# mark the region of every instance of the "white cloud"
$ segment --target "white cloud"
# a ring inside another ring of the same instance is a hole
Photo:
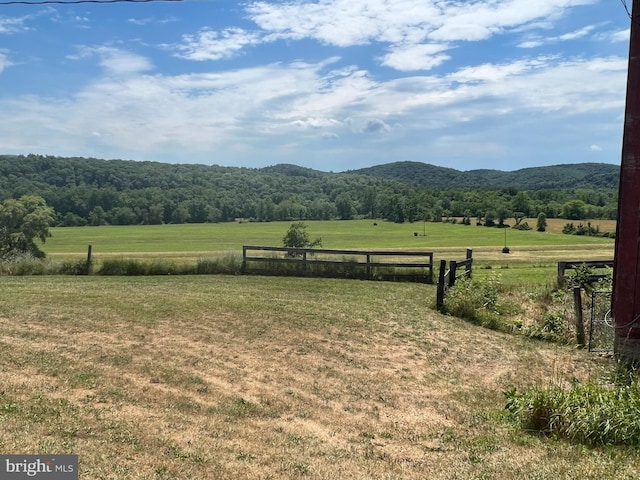
[[[219,60],[225,58],[229,58],[235,55],[247,45],[255,45],[261,41],[260,35],[255,32],[251,32],[238,28],[230,28],[220,32],[207,29],[202,30],[195,35],[184,35],[182,44],[177,46],[178,52],[176,55],[187,59],[200,61],[205,60]]]
[[[310,117],[306,119],[299,119],[292,122],[292,124],[298,127],[305,129],[320,129],[324,128],[340,126],[342,122],[338,120],[331,118],[314,117]]]
[[[518,47],[522,48],[526,48],[530,49],[539,47],[543,45],[544,45],[544,41],[540,40],[528,40],[522,42],[518,44]]]
[[[382,64],[401,71],[429,70],[441,64],[450,59],[450,55],[439,53],[449,48],[447,45],[433,44],[423,44],[419,45],[407,45],[390,48],[391,52],[384,56],[382,60]]]
[[[120,49],[112,47],[100,46],[102,47],[79,47],[77,55],[69,55],[68,59],[77,60],[96,56],[100,57],[100,65],[112,75],[132,75],[153,69],[153,65],[150,60],[140,55]]]
[[[170,23],[177,22],[180,20],[175,17],[163,18],[159,18],[152,16],[153,17],[137,18],[130,18],[126,21],[135,25],[141,26],[157,24],[165,24]]]
[[[2,73],[6,67],[11,66],[12,62],[8,59],[7,51],[2,49],[0,49],[0,73]]]
[[[629,28],[613,32],[610,33],[609,37],[612,42],[629,42],[630,32]]]
[[[553,36],[542,36],[535,34],[529,35],[526,40],[519,43],[517,47],[524,48],[536,48],[543,45],[569,41],[574,41],[586,37],[596,30],[596,25],[589,25],[561,35]]]
[[[390,131],[391,127],[386,123],[382,120],[378,119],[373,119],[366,122],[365,126],[360,130],[364,133],[378,133]]]
[[[276,33],[288,38],[312,38],[338,46],[360,45],[374,41],[396,43],[409,40],[415,44],[427,38],[445,42],[483,39],[509,28],[518,28],[559,16],[566,10],[575,6],[591,4],[598,0],[514,0],[498,2],[494,0],[481,0],[473,2],[422,0],[399,0],[392,2],[385,0],[370,0],[366,2],[355,2],[351,0],[322,0],[312,3],[290,2],[277,3],[253,2],[247,9],[252,20],[266,31]]]
[[[0,17],[0,34],[10,34],[19,32],[27,29],[25,22],[31,17],[27,16],[21,17]]]
[[[588,35],[595,30],[596,27],[594,25],[590,25],[580,29],[555,37],[559,41],[569,41],[578,39],[584,37]]]
[[[603,148],[598,145],[594,145],[596,144],[590,146],[590,150],[593,151],[598,152],[603,151]]]
[[[331,60],[314,64],[296,62],[222,72],[170,76],[143,74],[149,64],[137,55],[105,48],[90,50],[99,55],[106,74],[72,98],[53,100],[35,96],[6,99],[0,107],[13,121],[3,131],[2,142],[9,141],[12,130],[28,129],[39,134],[20,138],[32,143],[22,147],[30,151],[43,144],[53,152],[69,143],[92,142],[114,152],[143,152],[147,155],[186,151],[205,152],[229,145],[257,145],[261,142],[283,142],[299,130],[319,131],[322,138],[334,139],[350,133],[419,132],[422,137],[434,128],[441,129],[481,119],[513,115],[517,118],[527,118],[542,112],[555,112],[566,118],[573,114],[623,108],[624,97],[625,61],[617,58],[565,61],[543,57],[497,65],[485,64],[472,68],[465,68],[446,76],[418,76],[375,82],[366,72],[353,68],[331,70]],[[584,82],[585,71],[589,71],[590,82]],[[125,76],[113,76],[113,72],[127,72]]]
[[[381,42],[389,44],[388,53],[380,59],[382,64],[403,71],[427,70],[440,65],[451,57],[444,52],[450,48],[454,48],[456,43],[484,40],[507,31],[523,31],[529,29],[550,28],[550,23],[572,7],[593,3],[597,0],[508,0],[499,2],[494,0],[479,0],[471,2],[424,0],[370,0],[366,2],[355,2],[351,0],[320,0],[312,3],[294,2],[270,3],[263,0],[249,4],[247,10],[251,18],[265,33],[264,41],[271,41],[279,38],[292,39],[311,38],[327,44],[343,47]],[[594,27],[589,26],[566,34],[557,41],[579,38],[590,33]],[[542,39],[533,37],[520,43],[521,48],[533,48],[544,44]]]
[[[508,77],[522,74],[536,68],[544,66],[544,60],[536,59],[534,60],[520,60],[507,64],[500,65],[492,64],[484,64],[476,66],[466,67],[451,74],[449,78],[456,82],[464,83],[493,82],[503,81]]]

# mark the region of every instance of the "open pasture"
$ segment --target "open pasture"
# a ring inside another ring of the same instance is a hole
[[[347,249],[398,249],[434,251],[436,264],[442,259],[463,259],[467,248],[473,248],[477,268],[499,269],[506,280],[515,283],[532,282],[543,283],[553,281],[558,260],[596,260],[613,258],[614,239],[560,234],[566,220],[550,219],[548,232],[525,231],[446,223],[429,223],[397,224],[388,222],[365,220],[341,221],[309,221],[307,230],[311,239],[322,237],[324,248]],[[80,258],[86,255],[87,246],[92,245],[95,259],[117,256],[148,258],[163,258],[181,261],[195,261],[199,258],[232,252],[241,255],[242,245],[281,246],[283,237],[292,222],[236,223],[140,226],[66,227],[52,229],[52,235],[43,248],[52,259]],[[595,220],[591,223],[604,232],[615,232],[615,222]],[[501,252],[506,242],[510,249],[509,255]],[[535,219],[528,219],[529,224],[535,227]]]
[[[0,284],[0,451],[7,453],[78,453],[82,479],[357,479],[636,479],[640,474],[640,456],[636,450],[620,448],[588,448],[521,432],[504,420],[505,389],[536,384],[563,384],[601,377],[604,359],[578,350],[482,329],[458,319],[437,314],[428,307],[436,287],[426,285],[342,280],[224,276],[148,277],[46,276],[38,277],[5,277]]]
[[[325,248],[357,249],[388,248],[420,249],[482,247],[503,247],[506,237],[509,247],[538,247],[561,246],[573,248],[577,245],[603,247],[614,246],[611,239],[560,234],[563,224],[568,222],[563,220],[551,220],[548,232],[524,231],[445,223],[396,223],[366,220],[345,221],[307,221],[307,230],[311,238],[321,237]],[[192,255],[201,252],[240,250],[243,245],[281,246],[283,237],[292,222],[267,222],[263,223],[231,222],[232,223],[128,226],[60,227],[51,229],[52,235],[43,248],[46,252],[55,255],[84,253],[88,244],[93,244],[96,253],[183,253]],[[594,225],[604,222],[609,226],[611,221],[592,221]],[[602,227],[602,231],[615,231],[615,223],[611,229]]]

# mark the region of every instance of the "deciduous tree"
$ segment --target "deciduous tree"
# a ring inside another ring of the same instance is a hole
[[[29,195],[16,199],[8,199],[0,204],[0,257],[7,257],[12,255],[28,253],[40,258],[46,256],[35,243],[37,239],[43,243],[50,237],[49,226],[55,221],[55,211],[47,205],[42,197]]]
[[[283,238],[283,246],[291,248],[311,248],[317,246],[322,246],[322,241],[320,237],[311,242],[307,230],[306,232],[307,226],[304,222],[297,222],[292,224]]]

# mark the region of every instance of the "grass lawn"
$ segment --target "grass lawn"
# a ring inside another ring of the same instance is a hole
[[[81,479],[420,479],[639,479],[640,455],[635,449],[585,447],[521,432],[504,420],[504,390],[542,384],[564,385],[600,377],[609,360],[578,350],[491,331],[433,312],[429,307],[435,295],[435,286],[342,280],[232,276],[145,277],[45,276],[37,277],[4,277],[0,285],[0,450],[4,453],[78,453]]]

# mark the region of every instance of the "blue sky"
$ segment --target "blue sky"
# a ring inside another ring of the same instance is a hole
[[[463,170],[483,168],[507,170],[546,165],[587,162],[620,163],[630,21],[621,0],[314,0],[265,1],[189,0],[178,2],[47,5],[4,5],[0,4],[0,154],[41,154],[254,167],[288,163],[334,172],[399,161],[416,161]]]

